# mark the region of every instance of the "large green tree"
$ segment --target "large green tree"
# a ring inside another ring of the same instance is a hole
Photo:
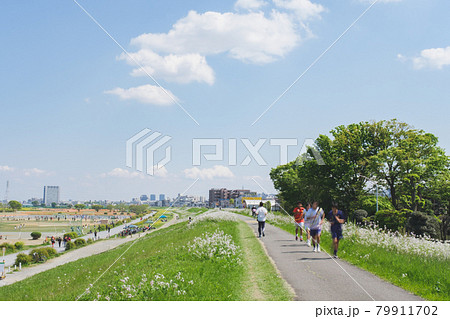
[[[19,202],[15,200],[12,200],[8,202],[8,206],[15,211],[18,210],[20,210],[22,208],[22,204]]]
[[[425,193],[427,194],[427,198],[430,202],[433,213],[439,218],[440,222],[440,235],[441,239],[446,240],[450,232],[450,171],[448,167],[445,169],[429,183],[425,186]]]
[[[438,139],[432,134],[411,127],[395,120],[372,122],[363,122],[346,126],[339,126],[330,131],[330,136],[321,135],[315,140],[316,148],[324,162],[316,161],[312,149],[302,156],[300,161],[295,161],[272,169],[270,174],[283,205],[290,209],[299,201],[319,200],[325,209],[333,201],[338,202],[345,210],[352,212],[357,209],[365,198],[372,193],[375,184],[379,185],[379,192],[387,194],[395,210],[406,209],[413,211],[422,210],[431,205],[427,188],[443,172],[448,171],[449,159],[438,145]],[[448,174],[443,177],[439,185],[434,185],[435,193],[441,194],[448,178]],[[439,198],[440,203],[445,203],[445,199]]]
[[[99,210],[104,208],[103,205],[97,204],[95,204],[91,206],[93,210],[94,209],[97,213]]]
[[[417,130],[406,124],[395,120],[378,122],[378,132],[383,135],[382,142],[382,150],[369,158],[371,171],[378,183],[386,187],[389,191],[392,204],[396,209],[400,209],[404,208],[416,211],[424,207],[424,186],[445,169],[448,164],[448,158],[443,150],[437,146],[438,140],[433,134],[425,132],[421,130]]]
[[[78,211],[79,213],[82,209],[86,208],[86,205],[84,204],[75,204],[74,206]]]

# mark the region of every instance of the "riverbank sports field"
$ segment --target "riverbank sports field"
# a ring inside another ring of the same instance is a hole
[[[42,238],[49,236],[57,236],[68,232],[79,231],[86,233],[95,226],[131,217],[133,215],[127,215],[117,212],[106,210],[101,210],[97,211],[88,209],[79,211],[74,209],[47,209],[43,210],[35,210],[15,212],[0,213],[0,244],[5,242],[12,243],[19,240],[28,245],[36,244],[36,241],[31,239],[30,232],[38,232],[42,233]]]

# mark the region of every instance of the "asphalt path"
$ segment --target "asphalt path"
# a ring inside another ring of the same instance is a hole
[[[313,248],[307,246],[305,242],[296,241],[294,235],[266,223],[265,237],[260,238],[263,245],[283,277],[295,291],[297,300],[319,301],[324,300],[341,301],[419,301],[423,299],[379,278],[371,273],[350,264],[340,259],[334,259],[325,252],[313,252]],[[255,219],[237,214],[238,218],[246,222],[254,231],[256,236],[258,224]]]

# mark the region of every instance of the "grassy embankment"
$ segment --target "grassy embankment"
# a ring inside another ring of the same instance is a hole
[[[9,286],[0,288],[0,300],[74,300],[82,294],[81,300],[262,300],[290,300],[293,296],[286,284],[279,276],[247,224],[228,216],[201,219],[200,215],[191,226],[184,222],[151,233],[133,242],[125,244],[107,252],[60,266]],[[110,265],[111,267],[92,287],[90,286]],[[45,289],[41,288],[45,281]]]

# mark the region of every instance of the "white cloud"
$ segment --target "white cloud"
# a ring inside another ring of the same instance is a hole
[[[120,88],[116,88],[112,90],[106,91],[103,93],[111,94],[119,96],[122,100],[136,100],[142,103],[148,104],[161,105],[170,105],[174,103],[174,98],[176,101],[176,98],[170,91],[166,89],[166,93],[161,87],[149,85],[143,85],[138,87],[134,87],[127,89]]]
[[[144,173],[135,171],[130,171],[126,169],[119,168],[115,168],[110,171],[111,172],[101,174],[100,176],[103,177],[108,177],[129,178],[142,178],[140,179],[148,178],[152,178],[152,176],[161,177],[166,177],[168,176],[168,172],[166,168],[164,166],[159,168],[156,166],[154,166],[154,175],[148,175]]]
[[[426,68],[441,69],[445,66],[450,65],[450,46],[444,48],[434,48],[430,49],[422,50],[419,57],[416,57],[412,59],[414,67],[418,69]]]
[[[445,66],[450,65],[450,46],[444,48],[435,48],[422,50],[420,53],[420,56],[410,58],[402,55],[403,54],[398,54],[397,57],[400,61],[405,62],[411,60],[415,69],[421,69],[425,68],[436,69],[441,69]]]
[[[214,72],[211,67],[207,64],[205,57],[195,53],[180,55],[170,54],[165,56],[161,56],[149,49],[142,49],[134,53],[130,53],[130,56],[124,53],[118,59],[125,60],[132,65],[136,65],[136,62],[144,68],[137,67],[130,73],[134,76],[147,76],[147,73],[155,77],[164,79],[169,82],[188,83],[196,81],[199,82],[204,82],[211,85],[213,84],[215,79]]]
[[[322,5],[313,3],[309,0],[273,0],[274,4],[278,7],[286,9],[291,10],[296,14],[297,18],[304,22],[311,19],[316,18],[320,18],[320,14],[326,9]]]
[[[130,178],[134,178],[138,177],[139,178],[143,178],[143,174],[138,172],[131,172],[125,169],[119,168],[114,168],[114,169],[107,173],[101,174],[101,177],[111,177]]]
[[[212,167],[214,168],[208,168],[200,169],[196,167],[190,168],[191,169],[186,169],[183,171],[185,175],[186,178],[197,179],[197,178],[210,180],[216,178],[230,178],[234,177],[234,175],[228,167],[221,165],[216,165]]]
[[[145,33],[131,39],[130,43],[137,48],[136,52],[120,55],[117,59],[124,60],[135,67],[130,74],[134,76],[144,76],[148,74],[157,79],[184,84],[194,82],[206,83],[212,85],[215,80],[215,75],[213,70],[207,62],[206,57],[211,55],[226,54],[230,57],[247,63],[262,64],[270,63],[284,57],[304,40],[313,35],[307,24],[312,19],[320,18],[320,14],[325,10],[323,6],[314,3],[309,0],[272,0],[272,8],[267,8],[269,2],[261,0],[237,0],[234,8],[248,10],[243,12],[227,12],[223,13],[210,11],[201,14],[191,10],[185,17],[178,20],[167,33]],[[148,85],[128,89],[118,88],[105,92],[110,94],[114,94],[124,99],[133,99],[145,103],[163,105],[168,105],[174,103],[160,88]],[[251,10],[260,10],[255,13]],[[262,11],[263,6],[266,11]]]
[[[153,175],[159,177],[163,177],[163,178],[168,176],[168,172],[166,168],[165,167],[165,166],[158,168],[156,165],[152,168],[154,168]]]
[[[33,168],[29,169],[24,169],[23,172],[25,176],[35,176],[48,175],[49,173],[44,170],[43,170],[36,168]]]
[[[198,13],[194,11],[190,11],[187,16],[177,21],[168,33],[151,33],[143,34],[131,40],[131,44],[143,49],[150,50],[154,52],[185,55],[195,53],[203,56],[226,53],[233,58],[246,62],[260,64],[272,62],[288,53],[303,40],[300,30],[307,30],[302,24],[297,24],[297,14],[293,15],[292,12],[282,12],[274,9],[267,15],[263,12],[249,12],[244,14],[227,12],[226,13],[212,12]],[[303,12],[303,17],[313,18],[318,16],[317,9]],[[303,0],[299,3],[312,3],[308,0]]]
[[[0,166],[0,171],[5,172],[10,172],[14,171],[14,168],[10,167],[6,165],[4,166]]]
[[[234,6],[236,10],[240,9],[244,9],[251,10],[258,9],[268,4],[267,3],[267,2],[260,0],[238,0],[235,4]]]

